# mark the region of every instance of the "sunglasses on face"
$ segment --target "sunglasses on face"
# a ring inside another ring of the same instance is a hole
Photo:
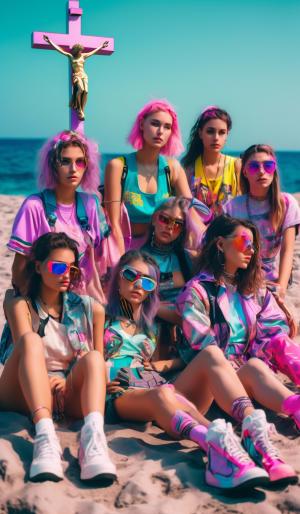
[[[58,275],[62,275],[66,273],[70,273],[71,278],[78,278],[80,274],[80,269],[75,266],[64,262],[54,261],[51,260],[47,262],[47,270],[52,274]]]
[[[157,285],[155,280],[147,276],[143,275],[138,271],[128,266],[120,270],[120,276],[126,280],[135,283],[139,281],[139,285],[141,286],[143,290],[147,292],[151,292],[155,290],[156,286]]]
[[[250,250],[255,250],[253,241],[249,238],[249,236],[245,234],[240,234],[242,235],[232,236],[233,244],[236,250],[243,252]]]
[[[84,170],[86,167],[86,160],[83,158],[78,158],[75,160],[69,159],[71,158],[63,157],[65,158],[61,158],[59,161],[60,166],[69,167],[72,163],[72,165],[75,164],[76,168],[79,170]]]
[[[259,172],[262,166],[265,172],[269,174],[274,174],[274,173],[276,169],[276,163],[274,160],[270,160],[260,161],[253,160],[248,163],[247,167],[248,171],[252,174],[255,174]]]
[[[183,228],[184,224],[183,220],[173,218],[165,214],[161,213],[159,213],[157,218],[160,224],[166,226],[170,227],[174,232],[180,232]]]

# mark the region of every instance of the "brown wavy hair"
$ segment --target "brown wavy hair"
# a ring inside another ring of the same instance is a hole
[[[224,254],[219,252],[217,245],[219,238],[231,236],[238,227],[242,226],[250,230],[253,236],[254,253],[246,269],[238,269],[236,276],[236,283],[238,292],[242,294],[256,294],[262,284],[262,277],[260,259],[260,242],[258,229],[255,224],[247,220],[242,220],[226,215],[220,215],[210,225],[206,231],[201,254],[195,268],[196,274],[204,271],[209,272],[214,275],[215,279],[219,281],[223,274],[225,261]]]
[[[268,197],[271,209],[270,210],[269,219],[274,230],[277,231],[281,226],[284,220],[285,212],[285,202],[280,190],[280,184],[277,164],[273,177],[273,181],[268,190]],[[241,155],[242,163],[240,177],[240,187],[242,194],[250,194],[250,187],[249,182],[244,173],[245,168],[248,161],[254,153],[267,153],[277,163],[275,152],[271,146],[264,144],[255,144],[246,149],[246,151]]]

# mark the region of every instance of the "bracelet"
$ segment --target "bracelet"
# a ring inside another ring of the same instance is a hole
[[[104,205],[106,203],[112,203],[116,202],[120,203],[123,201],[121,200],[113,200],[107,201],[109,200],[103,200]]]
[[[37,412],[42,409],[46,409],[49,413],[51,418],[52,416],[51,412],[49,408],[45,406],[40,406],[36,408],[31,414],[31,420],[33,421],[34,418]]]

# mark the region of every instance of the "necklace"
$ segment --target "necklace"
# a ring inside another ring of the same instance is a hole
[[[151,179],[155,177],[157,174],[157,163],[149,165],[145,164],[138,164],[138,173],[145,179],[147,183],[149,183]]]
[[[60,320],[61,318],[61,304],[58,305],[58,309],[55,308],[56,314],[56,315],[50,314],[49,309],[49,305],[45,302],[43,300],[40,296],[39,298],[40,302],[46,309],[45,310],[48,315],[48,317],[50,317],[56,320]],[[52,309],[54,309],[54,307],[50,307]],[[59,311],[58,316],[57,314],[58,310]]]
[[[226,157],[225,155],[224,161],[224,165],[223,165],[221,182],[219,187],[217,193],[214,192],[210,184],[210,181],[216,181],[217,178],[219,174],[222,154],[221,153],[218,162],[217,170],[213,179],[208,180],[205,169],[207,167],[204,163],[203,158],[201,155],[201,160],[203,172],[208,190],[207,198],[206,202],[208,206],[213,208],[213,210],[215,210],[219,200],[219,196],[223,185],[224,179],[224,173],[226,165]]]
[[[228,272],[224,269],[222,273],[223,278],[224,278],[230,282],[231,284],[232,285],[235,281],[236,283],[236,273],[233,274]]]
[[[63,207],[62,209],[61,205],[57,204],[57,206],[60,216],[66,225],[71,225],[71,220],[73,216],[75,205],[75,203],[73,203],[71,208],[67,217],[62,214]]]

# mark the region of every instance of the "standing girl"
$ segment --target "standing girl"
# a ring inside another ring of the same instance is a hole
[[[99,184],[99,156],[96,145],[80,134],[72,131],[63,131],[46,142],[41,151],[39,165],[39,176],[38,180],[41,193],[31,195],[25,200],[16,216],[8,246],[15,254],[12,270],[12,277],[13,285],[22,292],[25,284],[25,268],[32,245],[37,238],[48,231],[61,231],[76,240],[79,246],[80,266],[82,276],[80,293],[88,293],[103,302],[104,297],[100,283],[101,269],[96,263],[102,252],[101,243],[102,239],[109,234],[103,211],[96,196],[92,194],[77,192],[79,187],[86,191],[96,191]]]
[[[63,233],[47,233],[36,240],[32,247],[26,269],[28,276],[26,296],[17,298],[8,314],[8,320],[14,344],[1,349],[1,361],[6,363],[0,379],[0,408],[6,410],[13,410],[30,414],[35,425],[36,435],[34,441],[33,460],[30,469],[29,476],[31,481],[61,480],[63,476],[61,457],[61,450],[52,419],[52,409],[59,415],[64,413],[76,418],[85,418],[80,437],[79,461],[82,480],[107,479],[116,479],[115,465],[110,460],[103,428],[103,415],[106,383],[105,366],[103,358],[103,342],[104,308],[89,296],[79,296],[69,291],[70,285],[80,279],[78,264],[79,257],[76,243]]]
[[[126,156],[125,161],[119,158],[114,159],[107,164],[105,175],[105,204],[111,224],[112,232],[116,239],[121,255],[125,252],[124,236],[121,226],[121,206],[122,200],[128,212],[133,238],[131,248],[140,248],[147,238],[153,212],[163,200],[172,195],[172,190],[177,196],[182,195],[188,198],[192,197],[184,171],[177,160],[173,158],[167,160],[164,156],[176,156],[183,150],[176,112],[166,100],[154,100],[144,106],[138,114],[128,138],[129,142],[137,151]],[[202,224],[199,218],[199,224]]]
[[[211,210],[212,217],[214,217],[222,212],[222,205],[231,198],[237,196],[239,185],[239,180],[240,160],[221,153],[231,129],[232,123],[230,115],[222,109],[216,106],[208,106],[200,115],[191,130],[189,141],[186,153],[182,159],[182,164],[187,173],[189,183],[193,196],[207,205]]]
[[[269,288],[276,292],[283,300],[291,276],[295,239],[300,221],[300,210],[296,200],[291,194],[280,192],[280,187],[277,161],[274,151],[269,145],[251,145],[243,154],[240,181],[242,196],[237,197],[226,204],[224,211],[232,216],[243,219],[248,219],[254,222],[258,228],[261,236],[261,249],[262,265]]]

